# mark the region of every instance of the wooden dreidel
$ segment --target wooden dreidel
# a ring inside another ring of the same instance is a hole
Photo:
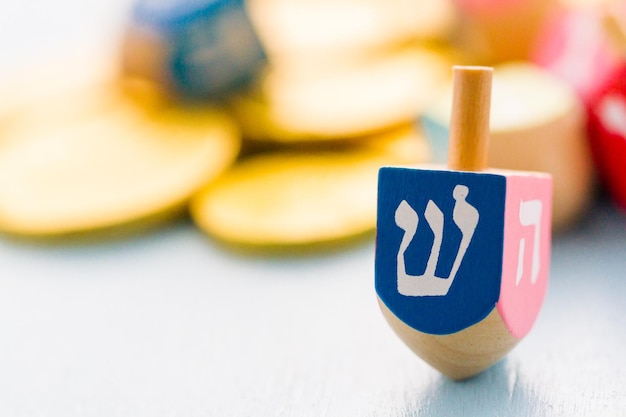
[[[497,170],[486,170],[492,69],[483,67],[454,67],[454,87],[448,167],[429,166],[422,168],[382,167],[379,172],[375,283],[379,304],[384,316],[397,334],[421,358],[452,379],[461,380],[479,373],[498,361],[528,333],[538,315],[547,287],[550,261],[552,182],[550,174]]]
[[[244,0],[201,0],[190,2],[182,0],[138,0],[134,7],[130,25],[124,37],[122,51],[122,67],[125,74],[150,79],[159,83],[175,94],[193,98],[222,97],[251,83],[266,64],[266,55],[249,18]]]

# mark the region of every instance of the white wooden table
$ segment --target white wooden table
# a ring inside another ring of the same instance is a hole
[[[554,238],[551,282],[545,304],[533,331],[499,364],[472,380],[455,384],[427,366],[400,342],[384,321],[376,303],[373,285],[373,242],[336,253],[284,259],[242,256],[225,250],[185,222],[129,239],[89,245],[39,246],[0,238],[0,417],[32,417],[313,416],[626,416],[626,216],[603,201],[577,229]],[[51,3],[42,1],[3,2],[0,8],[0,49],[8,51],[0,66],[5,69],[33,59],[35,52],[48,53],[71,38],[78,49],[88,46],[75,36],[76,32],[100,37],[101,30],[124,15],[125,2],[86,5],[74,0]],[[55,29],[53,37],[41,32]]]
[[[129,240],[82,246],[34,246],[0,239],[0,416],[322,416],[492,415],[529,416],[626,415],[626,315],[623,308],[626,291],[626,216],[602,203],[583,226],[554,240],[551,284],[544,308],[533,331],[500,364],[464,384],[451,382],[423,363],[400,342],[381,318],[373,291],[373,244],[366,244],[340,253],[300,258],[250,258],[225,251],[200,234],[191,224],[183,223]]]

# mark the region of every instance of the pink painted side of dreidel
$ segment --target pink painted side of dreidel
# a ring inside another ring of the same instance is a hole
[[[507,191],[505,203],[505,221],[503,263],[500,298],[496,308],[513,337],[522,338],[530,331],[540,310],[547,289],[550,267],[552,195],[552,180],[549,175],[539,174],[507,174]]]

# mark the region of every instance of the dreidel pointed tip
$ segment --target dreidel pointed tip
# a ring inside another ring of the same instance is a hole
[[[378,302],[383,315],[390,326],[400,337],[408,347],[432,367],[454,381],[463,381],[478,375],[499,361],[510,351],[515,347],[520,340],[511,335],[495,307],[486,318],[472,326],[459,332],[448,335],[433,335],[417,331],[398,318],[379,297]]]

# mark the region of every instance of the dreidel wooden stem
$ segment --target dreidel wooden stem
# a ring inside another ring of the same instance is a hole
[[[453,71],[453,99],[450,126],[448,165],[451,170],[468,171],[481,171],[487,168],[487,160],[489,136],[489,123],[492,79],[492,67],[468,67],[454,66]]]
[[[489,136],[489,123],[492,69],[487,67],[455,67],[454,71],[454,86],[450,133],[448,170],[382,168],[379,175],[379,213],[376,256],[376,287],[380,308],[387,321],[408,347],[433,367],[454,380],[462,380],[478,374],[501,359],[529,331],[539,310],[547,284],[549,264],[551,193],[551,179],[549,175],[536,173],[486,171]],[[457,253],[441,247],[441,241],[448,239],[455,226],[463,235]],[[416,254],[424,249],[430,250],[426,272],[414,275],[420,268],[407,272],[407,265],[421,264],[422,255]],[[531,223],[535,231],[532,263],[527,262],[530,244],[525,248]],[[435,236],[435,243],[417,232],[420,225],[431,228]],[[448,276],[442,268],[429,266],[442,260],[444,264],[454,264]],[[405,231],[396,253],[398,228]],[[453,210],[444,208],[451,197],[455,200]],[[439,288],[446,281],[445,290],[430,291],[427,285]],[[395,225],[388,221],[395,211]],[[410,253],[412,239],[418,240]],[[535,265],[531,276],[529,264]]]

